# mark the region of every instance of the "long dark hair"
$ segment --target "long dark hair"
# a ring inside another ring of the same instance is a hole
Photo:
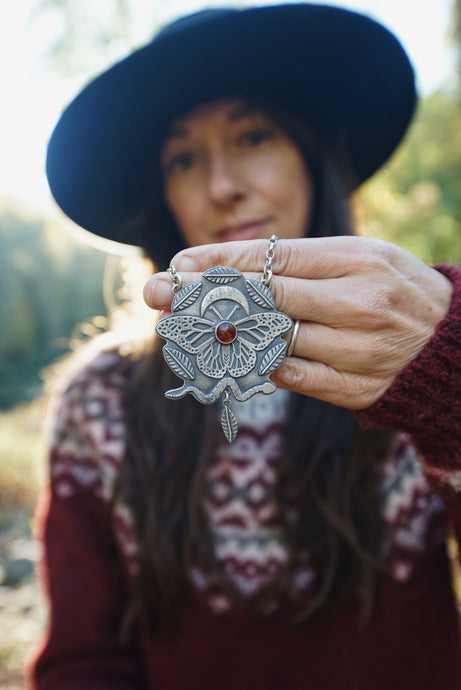
[[[392,435],[379,429],[361,430],[353,414],[343,408],[292,393],[287,416],[275,492],[283,539],[288,549],[288,561],[275,578],[245,608],[258,616],[267,609],[266,603],[288,596],[300,554],[308,551],[317,570],[316,584],[307,601],[300,606],[294,622],[306,622],[342,601],[357,600],[365,613],[371,610],[376,572],[380,567],[379,466],[389,449]],[[132,359],[128,366],[125,406],[127,425],[127,445],[120,486],[121,496],[133,509],[140,546],[140,569],[137,601],[155,637],[173,632],[190,594],[190,569],[196,565],[237,604],[243,604],[242,598],[220,571],[204,509],[205,471],[215,451],[217,416],[215,407],[203,406],[189,396],[177,401],[165,400],[164,392],[178,383],[164,362],[159,341],[154,339],[145,353]],[[347,175],[347,162],[335,142],[324,140],[292,114],[265,104],[256,104],[287,132],[303,153],[314,180],[314,204],[308,235],[315,236],[352,234],[347,198],[354,182]],[[145,251],[163,269],[183,243],[159,192],[146,208],[143,218]],[[157,169],[149,182],[150,189],[161,189],[160,173]],[[152,239],[153,222],[157,230],[155,243]],[[298,517],[292,521],[293,508]]]

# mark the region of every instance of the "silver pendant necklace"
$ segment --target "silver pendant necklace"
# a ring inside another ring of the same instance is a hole
[[[223,396],[221,425],[228,443],[235,439],[238,429],[237,420],[231,406],[231,396],[241,402],[258,393],[271,394],[277,389],[269,377],[282,363],[286,356],[287,342],[280,337],[292,328],[292,320],[282,312],[277,311],[270,287],[272,275],[272,263],[277,238],[274,234],[269,241],[262,281],[248,279],[234,267],[216,266],[204,272],[200,281],[183,286],[181,278],[172,265],[169,270],[173,285],[172,314],[157,323],[156,332],[167,341],[162,350],[166,363],[183,382],[181,387],[167,391],[164,395],[170,399],[180,398],[189,393],[203,404],[211,404]]]

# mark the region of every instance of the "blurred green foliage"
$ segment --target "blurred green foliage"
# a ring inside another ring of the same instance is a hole
[[[55,221],[28,216],[22,211],[0,206],[0,408],[6,408],[31,399],[40,391],[39,371],[67,348],[78,324],[99,315],[106,316],[103,281],[107,254],[79,242]],[[457,93],[440,91],[430,96],[421,103],[409,136],[391,161],[361,189],[358,195],[357,221],[360,233],[382,238],[405,247],[429,264],[447,262],[461,264],[461,112]]]
[[[458,93],[438,91],[421,102],[411,129],[404,143],[384,169],[365,185],[360,193],[360,228],[363,234],[378,237],[401,245],[429,264],[446,263],[461,264],[461,112]]]
[[[106,254],[79,243],[61,228],[47,220],[29,216],[24,212],[7,205],[0,210],[0,408],[7,408],[19,402],[32,399],[40,392],[39,371],[57,356],[67,350],[72,333],[79,322],[98,314],[105,314],[102,287]]]

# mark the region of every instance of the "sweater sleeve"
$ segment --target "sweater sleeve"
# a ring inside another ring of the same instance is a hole
[[[139,690],[144,687],[141,661],[134,627],[129,628],[123,623],[129,606],[126,573],[114,533],[111,498],[115,468],[116,447],[120,448],[120,419],[116,419],[117,395],[115,387],[90,376],[78,379],[61,398],[50,453],[51,482],[37,516],[39,534],[44,546],[44,555],[41,571],[49,600],[49,618],[48,633],[30,669],[30,687],[36,690]]]
[[[420,455],[428,478],[434,488],[444,501],[458,538],[461,538],[461,267],[440,266],[436,268],[451,280],[454,288],[449,312],[439,324],[434,335],[417,357],[398,375],[389,389],[373,406],[357,413],[360,420],[367,425],[374,424],[385,428],[398,429],[409,433]]]

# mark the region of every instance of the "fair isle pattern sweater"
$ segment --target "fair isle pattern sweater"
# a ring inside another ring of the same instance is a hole
[[[224,595],[211,589],[199,570],[190,573],[196,594],[174,639],[155,643],[148,635],[141,619],[132,627],[122,625],[130,590],[136,580],[138,548],[131,512],[126,505],[110,506],[124,449],[123,388],[120,354],[103,352],[73,380],[61,399],[51,450],[51,489],[42,522],[47,549],[46,578],[52,601],[49,635],[33,669],[33,685],[37,690],[118,689],[187,690],[243,687],[253,690],[287,689],[338,690],[460,688],[461,684],[461,654],[456,609],[450,585],[450,575],[444,547],[447,515],[459,537],[461,530],[461,407],[459,394],[461,379],[461,270],[443,268],[456,285],[451,311],[419,357],[406,368],[380,402],[360,415],[364,421],[403,430],[383,469],[383,551],[391,573],[380,580],[376,606],[371,619],[362,626],[352,605],[304,628],[288,632],[283,611],[259,625],[234,612]],[[256,396],[251,404],[238,409],[240,431],[235,443],[221,446],[208,472],[205,508],[215,540],[216,555],[223,569],[245,597],[250,597],[277,572],[287,555],[278,531],[272,493],[287,396],[282,390],[273,396]],[[296,577],[295,587],[307,596],[315,574],[307,561]],[[419,462],[415,446],[424,453],[424,466]]]

